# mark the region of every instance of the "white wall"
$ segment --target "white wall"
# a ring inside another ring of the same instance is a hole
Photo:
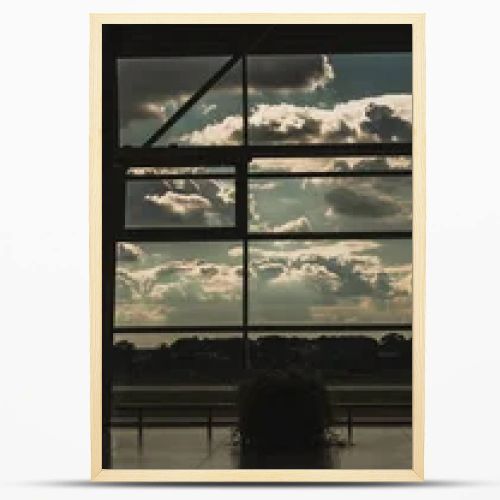
[[[0,468],[7,498],[101,498],[162,497],[173,492],[153,487],[120,488],[85,484],[89,474],[89,415],[87,231],[88,12],[175,11],[229,11],[237,6],[234,2],[96,1],[11,2],[2,4],[1,113],[0,235],[1,353]],[[494,2],[382,1],[309,1],[300,3],[255,1],[240,6],[244,11],[350,11],[427,12],[428,149],[427,427],[426,434],[426,485],[410,487],[390,486],[317,488],[310,494],[344,498],[419,498],[430,494],[445,498],[498,498],[500,486],[490,482],[499,475],[499,370],[500,330],[499,326],[500,236],[499,154],[493,151],[499,143],[498,93],[499,85],[498,32],[500,28]],[[182,488],[176,493],[207,498],[253,498],[261,490],[225,488],[198,489]],[[271,494],[292,499],[309,493],[302,489],[273,489]]]

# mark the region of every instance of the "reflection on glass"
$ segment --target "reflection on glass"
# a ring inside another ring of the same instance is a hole
[[[411,179],[407,177],[380,178],[374,177],[352,178],[304,177],[296,178],[252,178],[249,182],[249,222],[251,231],[262,232],[350,231],[367,231],[410,230],[412,217],[412,192]]]
[[[154,167],[150,166],[136,167],[131,167],[127,169],[127,175],[134,176],[142,176],[146,175],[149,176],[188,175],[222,174],[235,174],[235,167],[232,165],[198,165],[196,166],[172,166]]]
[[[112,371],[114,384],[130,385],[153,384],[169,385],[199,383],[234,383],[236,378],[239,378],[243,367],[243,342],[241,333],[199,333],[185,334],[150,334],[140,333],[114,334]],[[159,395],[155,398],[156,402],[171,400],[171,394],[164,398]]]
[[[168,57],[166,58],[133,58],[119,59],[117,63],[120,134],[120,145],[138,146],[143,144],[162,124],[216,72],[228,61],[230,57]]]
[[[327,172],[373,171],[400,170],[412,170],[412,164],[411,157],[348,157],[326,158],[254,158],[249,165],[249,173],[256,173],[263,172],[290,173]]]
[[[407,323],[412,321],[412,240],[295,240],[257,241],[249,243],[249,324],[304,324]]]
[[[384,54],[368,54],[268,56],[251,56],[248,61],[249,83],[249,141],[254,144],[374,142],[411,141],[411,114],[412,106],[411,53],[388,53]]]
[[[115,308],[114,317],[116,326],[150,326],[213,325],[240,324],[242,316],[241,292],[242,288],[242,255],[241,244],[237,242],[141,243],[131,243],[119,242],[116,247]]]
[[[134,228],[147,227],[209,227],[234,226],[235,218],[235,189],[234,180],[220,179],[170,179],[156,180],[131,180],[127,182],[126,195],[125,223],[126,227]]]

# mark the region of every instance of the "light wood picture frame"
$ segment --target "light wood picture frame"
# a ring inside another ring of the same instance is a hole
[[[91,314],[90,337],[91,387],[91,480],[106,482],[175,482],[179,483],[198,482],[297,482],[415,482],[424,480],[424,333],[425,311],[425,79],[425,14],[220,14],[149,14],[90,14],[90,275],[90,308]],[[103,346],[103,301],[103,257],[102,253],[103,235],[102,211],[103,197],[103,140],[102,27],[109,24],[116,25],[140,24],[145,25],[274,24],[302,24],[306,25],[323,24],[351,25],[358,24],[376,25],[409,24],[412,28],[412,260],[412,386],[411,395],[412,467],[408,469],[227,469],[220,470],[182,469],[113,469],[103,467]]]

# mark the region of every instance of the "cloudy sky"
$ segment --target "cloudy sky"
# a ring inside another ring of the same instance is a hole
[[[249,242],[249,324],[272,323],[318,324],[332,322],[411,322],[411,241],[401,240],[319,240],[285,240],[266,242]],[[162,325],[237,324],[241,323],[242,271],[242,247],[238,242],[211,242],[209,246],[202,242],[192,243],[118,243],[117,250],[116,294],[115,322],[116,326]]]
[[[253,144],[312,143],[372,141],[407,141],[411,139],[411,54],[342,54],[344,55],[254,56],[249,58],[249,139]],[[121,144],[126,145],[140,145],[229,58],[207,57],[203,58],[187,58],[121,59],[118,64]],[[237,144],[241,142],[241,66],[237,64],[159,141],[158,145],[177,144],[205,145],[210,144]]]
[[[120,326],[133,325],[193,325],[240,324],[242,317],[241,295],[242,285],[242,267],[241,244],[228,242],[192,242],[188,243],[118,243],[116,253],[117,260],[115,302],[115,324]]]
[[[138,227],[210,227],[215,226],[230,227],[235,225],[235,184],[233,179],[185,179],[137,180],[133,179],[127,183],[126,194],[126,226],[131,228]]]
[[[412,186],[410,177],[381,177],[343,178],[313,177],[306,175],[302,177],[285,178],[281,177],[253,177],[248,179],[248,222],[250,232],[367,231],[411,230],[412,217]],[[232,227],[235,223],[235,181],[231,178],[206,178],[142,180],[138,179],[128,180],[126,192],[126,226],[131,228],[150,227]],[[303,158],[301,165],[307,165],[309,160]]]
[[[355,178],[296,177],[292,178],[253,178],[249,180],[249,231],[267,232],[340,231],[372,231],[411,230],[411,178],[407,177],[371,177]]]
[[[289,323],[397,322],[411,322],[411,242],[402,240],[299,241],[293,241],[253,242],[249,247],[250,258],[249,305],[249,323]]]
[[[256,144],[274,144],[411,140],[411,54],[359,54],[280,57],[252,57],[249,61],[249,140]],[[411,322],[411,240],[331,240],[309,241],[305,235],[303,240],[257,241],[249,243],[249,324],[278,323],[315,324],[334,322]],[[250,172],[304,172],[303,178],[248,178],[248,230],[262,232],[383,231],[412,229],[411,177],[328,178],[306,176],[310,171],[394,169],[411,168],[411,158],[313,158],[252,160]],[[118,243],[117,252],[115,325],[210,325],[239,324],[242,319],[242,247],[237,241],[204,243]],[[121,144],[141,145],[228,58],[189,58],[182,60],[157,59],[125,60],[118,62]],[[235,186],[233,178],[140,180],[140,176],[126,184],[126,227],[233,227],[235,212]],[[159,144],[238,144],[241,140],[241,68],[237,65],[170,130]],[[135,173],[152,173],[145,167]]]

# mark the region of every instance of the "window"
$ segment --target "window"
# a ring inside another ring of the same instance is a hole
[[[214,401],[225,408],[224,418],[234,421],[235,387],[241,382],[268,369],[294,366],[321,376],[339,402],[406,406],[401,418],[411,418],[412,286],[412,116],[411,33],[405,44],[377,42],[375,52],[361,42],[336,53],[325,33],[300,49],[301,35],[291,27],[267,41],[249,34],[229,44],[211,30],[211,37],[185,38],[186,48],[160,41],[155,49],[146,38],[119,36],[115,52],[105,58],[104,92],[111,98],[104,103],[103,240],[103,379],[104,463],[111,467],[124,459],[113,455],[110,428],[136,424],[128,411],[144,401],[157,404],[148,421],[152,427],[173,416],[177,426],[184,417],[195,426],[201,416],[185,406],[193,397],[199,405]],[[176,406],[161,413],[164,402]],[[411,448],[403,462],[411,459]]]
[[[284,369],[295,366],[306,366],[310,369],[320,370],[325,380],[332,384],[351,384],[355,381],[360,384],[372,384],[376,381],[394,381],[411,383],[411,374],[407,368],[412,359],[411,336],[408,332],[369,332],[365,331],[335,332],[297,332],[256,332],[250,334],[250,347],[252,367],[256,370],[261,370],[277,368]],[[403,390],[395,396],[402,402],[409,396]],[[388,391],[384,396],[387,402],[395,394]],[[352,398],[354,394],[344,394]]]
[[[212,242],[208,245],[202,242],[177,243],[130,243],[120,242],[117,246],[117,263],[115,275],[115,326],[146,326],[157,325],[161,326],[200,325],[202,321],[206,324],[238,324],[241,320],[242,310],[241,306],[242,284],[241,245],[235,242]]]
[[[379,54],[338,54],[250,56],[248,60],[249,76],[249,139],[252,144],[368,142],[411,141],[411,54]]]
[[[230,384],[234,379],[242,376],[243,343],[240,333],[232,333],[220,332],[215,334],[196,332],[188,334],[172,332],[168,333],[128,333],[115,335],[113,346],[113,383],[117,395],[125,394],[125,387],[136,387],[142,385],[157,385],[158,387],[167,380],[172,384]]]
[[[169,167],[134,169],[130,170],[126,181],[125,226],[129,228],[180,227],[230,227],[235,225],[235,182],[234,167],[230,166],[212,167]]]
[[[231,57],[176,57],[174,58],[131,58],[118,60],[118,74],[120,141],[122,146],[141,146],[167,120],[172,118],[189,101],[208,79],[231,62]],[[241,142],[242,119],[241,114],[241,66],[237,64],[228,70],[216,84],[177,122],[162,135],[157,145],[225,144]],[[235,134],[229,136],[223,136],[217,131],[218,123],[230,122]]]
[[[292,176],[249,176],[248,190],[249,226],[252,232],[305,232],[397,230],[406,231],[411,229],[412,207],[411,177],[396,176],[353,178],[345,177],[341,178],[324,175]]]
[[[249,323],[258,325],[333,324],[340,323],[359,324],[402,322],[407,324],[411,319],[411,243],[407,240],[295,240],[275,240],[251,242],[249,248]]]

